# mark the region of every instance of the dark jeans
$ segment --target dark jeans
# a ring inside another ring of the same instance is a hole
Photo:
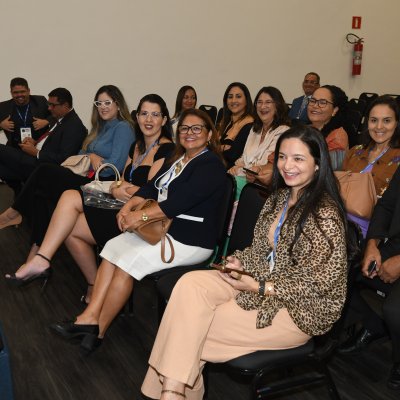
[[[365,278],[360,272],[357,276],[356,281],[357,283],[353,289],[353,292],[349,301],[349,312],[361,315],[361,319],[364,327],[374,333],[383,333],[387,330],[392,340],[393,354],[393,362],[400,362],[400,278],[391,284],[383,282],[378,276],[373,279]],[[360,291],[367,288],[384,293],[386,297],[382,299],[382,311],[383,319],[377,314],[372,309],[360,294]],[[400,254],[400,238],[390,240],[385,244],[381,243],[379,249],[381,253],[382,261],[394,256]]]

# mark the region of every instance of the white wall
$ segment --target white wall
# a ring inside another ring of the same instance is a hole
[[[363,91],[400,93],[399,19],[400,4],[398,0],[184,0],[80,0],[58,1],[43,0],[29,1],[1,0],[0,44],[1,60],[0,99],[9,99],[9,80],[18,75],[28,79],[33,94],[47,94],[53,87],[64,86],[71,90],[75,100],[75,107],[87,125],[95,91],[102,85],[111,83],[121,87],[131,108],[135,108],[139,99],[147,93],[156,92],[165,98],[172,114],[177,89],[184,84],[191,84],[198,90],[199,104],[221,105],[223,92],[230,82],[236,80],[246,83],[254,96],[260,86],[273,85],[281,89],[287,101],[300,94],[303,75],[312,69],[321,74],[322,83],[335,84],[342,87],[350,97],[357,97]],[[350,32],[352,15],[362,16],[362,29],[354,32],[365,38],[364,54],[361,77],[351,77],[351,47],[345,40],[346,34]]]

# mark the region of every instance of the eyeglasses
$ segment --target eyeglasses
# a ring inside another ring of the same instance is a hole
[[[94,101],[93,104],[98,108],[102,107],[100,106],[110,107],[114,101],[112,100],[106,100],[104,101]]]
[[[138,116],[143,118],[147,118],[149,116],[153,118],[157,118],[162,117],[162,113],[160,112],[155,112],[157,111],[151,112],[146,111],[142,111],[138,113]]]
[[[325,99],[318,99],[318,100],[314,98],[309,98],[307,103],[313,106],[317,106],[320,108],[324,108],[329,104],[333,104],[331,105],[335,104]]]
[[[47,102],[48,107],[55,107],[59,105],[61,105],[61,103],[55,103]]]
[[[263,100],[258,100],[256,103],[256,107],[263,107],[261,106],[266,105],[268,106],[276,102],[272,100],[261,101]]]
[[[186,125],[180,125],[179,127],[178,125],[178,130],[179,134],[189,134],[189,130],[190,131],[195,135],[200,135],[202,132],[203,128],[205,128],[205,126],[203,125],[194,125],[190,126]]]

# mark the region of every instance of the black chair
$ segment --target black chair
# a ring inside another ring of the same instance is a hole
[[[223,108],[220,108],[218,111],[218,113],[216,119],[215,125],[218,126],[218,125],[221,121],[223,116]]]
[[[366,103],[366,108],[368,108],[369,104],[379,96],[377,93],[364,92],[360,94],[359,98],[360,100],[364,100]]]
[[[393,98],[397,103],[400,108],[400,94],[386,94],[386,96],[389,96]]]
[[[345,115],[345,121],[344,126],[346,131],[348,135],[349,145],[350,148],[357,144],[359,144],[360,140],[360,136],[359,134],[361,126],[363,115],[358,110],[354,109],[347,109]]]
[[[213,123],[214,124],[216,123],[217,113],[217,109],[215,106],[211,105],[202,105],[198,108],[201,110],[205,112],[210,116],[211,120]]]
[[[261,399],[269,395],[281,393],[308,385],[314,385],[323,383],[327,385],[330,398],[334,400],[341,400],[327,365],[327,361],[334,351],[339,343],[339,339],[344,327],[345,320],[342,316],[334,325],[330,332],[324,336],[324,345],[316,346],[316,338],[310,339],[306,344],[292,349],[259,351],[233,359],[223,364],[233,371],[238,372],[242,375],[248,375],[253,376],[251,387],[251,399]],[[354,280],[354,265],[358,265],[360,258],[359,246],[362,236],[358,227],[354,223],[349,223],[348,242],[353,243],[354,250],[348,258],[348,291],[352,290],[351,285]],[[283,377],[277,381],[265,383],[265,377],[269,372],[284,371]],[[300,375],[288,374],[295,367],[301,367]],[[307,367],[312,368],[312,375]]]
[[[367,106],[366,100],[353,98],[348,101],[347,106],[346,106],[348,110],[353,110],[357,111],[363,116],[366,110],[366,104]]]
[[[166,297],[164,297],[158,289],[160,281],[164,281],[164,285],[171,285],[170,293],[172,291],[173,287],[182,275],[193,270],[208,269],[211,263],[220,258],[225,242],[229,223],[236,191],[236,181],[230,174],[226,174],[226,179],[224,197],[216,207],[219,207],[219,214],[217,243],[213,253],[208,259],[201,263],[197,264],[180,266],[166,269],[148,275],[145,279],[150,279],[154,281],[157,289],[158,313],[159,322],[160,322],[166,306]],[[128,305],[130,313],[133,308],[132,295]]]

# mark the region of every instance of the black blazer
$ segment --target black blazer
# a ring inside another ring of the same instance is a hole
[[[226,170],[221,160],[211,150],[195,158],[187,165],[179,176],[170,183],[168,191],[168,198],[159,205],[164,214],[174,219],[168,233],[176,240],[186,245],[197,246],[213,250],[217,240],[217,233],[219,204],[226,189]],[[169,165],[165,163],[155,177],[137,191],[134,196],[157,199],[158,191],[154,185],[159,176],[168,171]]]
[[[398,168],[393,177],[387,189],[375,207],[368,230],[367,239],[378,239],[400,237],[400,169]]]
[[[39,95],[30,95],[30,110],[33,117],[42,119],[46,119],[50,121],[52,118],[48,109],[47,99],[43,96]],[[13,99],[11,99],[6,101],[0,102],[0,121],[2,121],[12,114],[15,103]],[[36,139],[49,129],[47,127],[37,132],[33,131],[33,138]],[[15,132],[5,131],[6,136],[9,141],[15,142],[15,140],[12,140],[11,137]]]
[[[38,158],[39,162],[60,164],[67,158],[78,153],[87,134],[87,130],[79,117],[74,110],[71,110],[61,121],[51,133],[44,143],[42,149],[40,150]]]

